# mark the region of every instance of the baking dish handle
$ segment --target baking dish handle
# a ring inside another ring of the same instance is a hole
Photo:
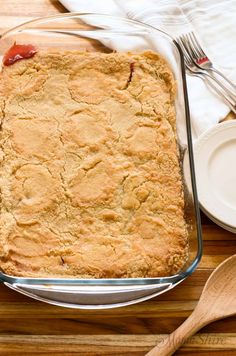
[[[132,304],[146,300],[158,295],[174,287],[177,283],[164,283],[160,285],[145,285],[115,286],[84,286],[56,285],[52,286],[46,285],[32,285],[15,283],[11,284],[7,282],[4,282],[5,285],[12,289],[35,299],[59,306],[84,309],[101,309],[119,307]]]

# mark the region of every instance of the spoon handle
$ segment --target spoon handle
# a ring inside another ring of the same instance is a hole
[[[200,309],[196,308],[189,317],[185,320],[183,324],[178,328],[163,341],[156,346],[145,355],[147,356],[170,356],[191,336],[204,326],[210,322],[205,317],[204,313]]]

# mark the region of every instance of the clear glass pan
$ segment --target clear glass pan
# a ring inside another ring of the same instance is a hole
[[[59,279],[21,278],[0,273],[0,279],[9,287],[34,298],[58,305],[82,308],[109,308],[133,303],[150,298],[166,291],[178,284],[194,271],[200,260],[202,252],[201,227],[195,180],[191,135],[191,129],[183,58],[180,48],[168,35],[157,29],[139,22],[100,14],[91,14],[70,13],[40,19],[28,22],[4,33],[0,38],[0,56],[4,55],[5,51],[16,42],[20,44],[33,44],[40,48],[80,49],[90,51],[109,52],[115,49],[119,51],[134,51],[153,50],[159,52],[167,59],[171,66],[177,82],[177,95],[175,103],[176,108],[178,141],[182,166],[183,156],[187,165],[187,174],[191,179],[191,188],[185,184],[185,177],[183,176],[185,195],[185,214],[189,231],[189,258],[185,266],[178,274],[161,278],[89,279]]]

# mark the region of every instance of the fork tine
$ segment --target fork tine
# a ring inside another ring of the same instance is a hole
[[[189,59],[189,63],[191,64],[193,62],[194,58],[196,55],[194,48],[193,48],[189,39],[189,38],[188,34],[184,34],[183,36],[182,34],[182,40],[183,46],[184,46]]]
[[[195,51],[196,57],[197,58],[202,57],[202,52],[198,42],[196,41],[196,37],[193,32],[190,32],[189,34],[190,42],[192,45]]]
[[[179,45],[183,53],[184,59],[186,66],[189,66],[190,62],[191,64],[191,59],[189,55],[188,50],[186,49],[184,41],[183,36],[178,36],[180,37],[175,39],[175,40]]]
[[[185,42],[187,43],[188,47],[189,54],[192,60],[196,60],[198,57],[198,53],[193,43],[192,42],[191,38],[189,33],[184,35],[185,37]]]
[[[191,32],[192,37],[193,41],[194,45],[195,43],[196,48],[198,48],[199,53],[201,57],[207,57],[203,49],[196,36],[194,33],[195,32]]]

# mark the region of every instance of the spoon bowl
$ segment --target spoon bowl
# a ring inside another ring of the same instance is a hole
[[[201,304],[207,314],[208,319],[215,318],[224,318],[228,316],[234,315],[236,312],[236,255],[233,255],[220,264],[216,269],[211,275],[208,280],[203,290],[199,301],[198,306]],[[209,316],[209,310],[211,314]]]

